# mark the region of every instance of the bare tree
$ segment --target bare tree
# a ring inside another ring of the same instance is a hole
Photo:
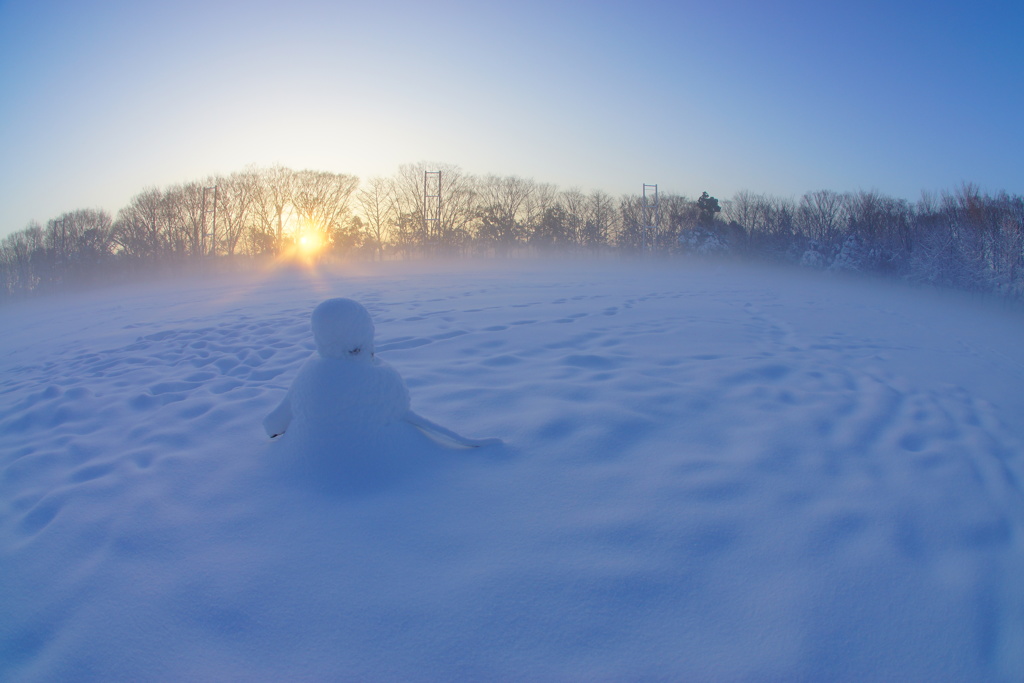
[[[611,196],[601,190],[596,190],[586,197],[586,217],[581,238],[584,246],[592,250],[598,249],[607,245],[610,236],[614,229],[614,223],[616,216],[614,201]]]
[[[522,239],[522,207],[529,197],[534,185],[532,181],[513,176],[501,177],[491,175],[486,177],[478,183],[479,221],[476,232],[477,239],[487,245],[492,245],[496,253],[503,256]]]
[[[747,235],[748,247],[772,234],[774,218],[774,206],[777,200],[766,195],[753,193],[748,190],[741,190],[735,194],[724,210],[726,219],[741,226]]]
[[[482,179],[478,185],[479,202],[483,206],[494,207],[497,213],[515,221],[520,219],[523,206],[534,190],[535,184],[532,180],[511,176],[502,177],[491,175]]]
[[[280,252],[285,244],[284,224],[290,219],[292,210],[292,196],[295,171],[279,165],[267,169],[257,170],[255,177],[253,209],[257,228],[264,236],[273,235],[274,250]],[[259,238],[259,242],[265,241]]]
[[[831,245],[837,243],[847,221],[846,210],[846,196],[829,190],[820,190],[804,194],[801,198],[798,211],[802,229],[808,237],[826,245]]]
[[[624,195],[619,199],[618,210],[619,214],[618,229],[614,236],[614,243],[620,249],[628,251],[640,251],[643,246],[643,211],[641,197],[635,195]]]
[[[218,220],[217,231],[218,244],[228,256],[234,255],[239,246],[245,244],[243,238],[247,232],[255,231],[253,207],[255,203],[258,176],[254,171],[249,170],[216,179],[218,208],[217,215]]]
[[[390,178],[374,177],[369,180],[356,196],[356,201],[364,220],[366,236],[372,244],[378,260],[383,259],[384,245],[388,240],[396,219],[395,210],[395,203],[393,199],[394,183]]]
[[[541,222],[550,209],[557,204],[558,190],[555,185],[548,183],[540,183],[533,186],[533,190],[523,202],[523,226],[527,236],[531,237],[540,227]]]
[[[586,220],[586,195],[578,188],[570,188],[561,192],[559,198],[559,203],[565,212],[566,228],[566,237],[568,244],[576,246],[581,243],[583,231]]]
[[[682,195],[665,193],[659,199],[661,219],[661,234],[652,237],[659,250],[670,251],[678,245],[680,237],[696,229],[700,222],[700,211],[696,203]]]
[[[356,176],[326,172],[306,170],[295,173],[292,195],[292,204],[299,222],[298,229],[303,236],[310,235],[319,243],[335,245],[339,247],[346,245],[352,240],[349,206],[351,196],[358,186],[359,180]]]
[[[138,259],[155,260],[164,255],[167,241],[164,229],[163,195],[157,188],[149,188],[131,199],[130,204],[120,210],[114,226],[114,241],[117,246],[126,256]]]
[[[195,257],[204,255],[206,251],[204,195],[203,188],[213,183],[212,179],[204,182],[194,181],[170,187],[163,194],[163,206],[168,240],[173,246],[173,251]]]
[[[456,251],[468,242],[470,235],[470,225],[475,215],[475,181],[458,167],[450,164],[429,164],[421,163],[401,166],[395,179],[394,194],[396,213],[399,218],[399,229],[403,234],[413,230],[413,240],[418,247],[430,251]],[[429,232],[425,221],[424,176],[425,171],[441,171],[440,215],[437,226],[431,226]],[[418,216],[420,225],[415,227]]]
[[[43,238],[53,272],[52,279],[56,281],[73,282],[84,282],[92,280],[98,273],[112,252],[112,222],[110,216],[104,211],[92,209],[80,209],[63,215],[48,222]]]
[[[0,260],[4,265],[4,283],[6,292],[9,298],[19,294],[31,294],[42,284],[38,266],[38,257],[45,251],[44,230],[34,221],[23,230],[3,238],[0,242]]]

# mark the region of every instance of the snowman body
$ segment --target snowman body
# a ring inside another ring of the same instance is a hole
[[[374,325],[367,310],[351,299],[337,298],[325,301],[315,308],[312,317],[312,328],[317,350],[302,366],[283,400],[262,422],[267,434],[281,442],[294,465],[318,476],[331,472],[352,480],[385,479],[400,471],[411,471],[423,464],[417,454],[432,450],[429,443],[458,448],[474,448],[502,443],[497,439],[468,439],[411,411],[409,393],[400,375],[389,365],[374,355]]]

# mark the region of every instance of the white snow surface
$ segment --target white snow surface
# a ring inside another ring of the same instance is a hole
[[[0,681],[115,680],[819,680],[1012,681],[1024,679],[1024,390],[1024,324],[1019,313],[968,299],[838,277],[740,266],[657,263],[386,264],[310,274],[292,271],[158,284],[33,301],[0,310]],[[415,411],[470,437],[500,437],[504,445],[450,450],[413,431],[381,435],[378,451],[352,462],[341,445],[328,443],[297,456],[267,438],[260,420],[278,404],[313,348],[309,314],[320,301],[340,295],[363,303],[376,323],[376,351],[405,379]]]

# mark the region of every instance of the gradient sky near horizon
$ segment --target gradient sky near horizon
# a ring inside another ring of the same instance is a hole
[[[1024,2],[766,1],[576,2],[521,0],[517,2],[377,1],[195,2],[0,0],[0,236],[78,208],[102,208],[114,214],[140,191],[272,163],[370,176],[393,174],[402,163],[449,162],[472,174],[514,175],[580,189],[639,194],[643,183],[693,197],[705,190],[725,200],[741,189],[797,197],[807,191],[872,189],[908,199],[974,182],[986,191],[1024,192]]]

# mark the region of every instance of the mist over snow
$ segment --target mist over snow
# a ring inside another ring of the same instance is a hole
[[[385,264],[328,272],[281,272],[181,280],[35,300],[0,311],[0,680],[840,680],[1016,681],[1024,678],[1024,352],[1021,314],[961,297],[839,277],[744,266],[611,261]],[[478,449],[452,449],[414,430],[384,430],[354,450],[344,436],[308,440],[297,450],[267,436],[261,421],[280,404],[315,348],[309,314],[333,296],[354,299],[373,316],[375,354],[403,378],[414,413],[467,436],[502,439]],[[394,456],[384,476],[375,455]]]

